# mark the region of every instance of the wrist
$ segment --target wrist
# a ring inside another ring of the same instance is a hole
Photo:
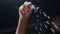
[[[23,18],[19,17],[19,19],[24,20],[28,20],[28,18],[26,17]]]
[[[28,19],[29,18],[20,18],[19,16],[19,21],[25,23],[27,23]]]

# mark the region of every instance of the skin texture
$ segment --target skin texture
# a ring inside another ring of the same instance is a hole
[[[26,26],[28,19],[32,12],[31,7],[32,3],[30,2],[25,1],[24,4],[22,4],[19,8],[19,20],[18,25],[16,30],[16,34],[25,34],[26,28]]]

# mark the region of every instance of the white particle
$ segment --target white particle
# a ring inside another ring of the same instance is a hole
[[[55,33],[54,29],[52,28],[50,28],[53,33]]]
[[[37,11],[39,8],[40,7],[37,7]]]
[[[38,18],[37,21],[38,22],[39,22]]]
[[[34,12],[38,12],[37,11],[39,8],[40,7],[36,7],[34,11]]]
[[[40,13],[41,13],[41,12],[40,11]]]
[[[60,29],[59,28],[53,21],[52,23],[55,27],[56,29]]]
[[[38,15],[35,16],[38,18]]]
[[[42,34],[40,32],[37,34]]]
[[[46,17],[47,16],[43,11],[43,15]]]
[[[47,24],[50,24],[48,23],[50,22],[46,21]]]
[[[39,25],[42,26],[42,24]]]
[[[39,29],[42,31],[42,28]]]
[[[36,11],[40,8],[35,6],[35,5],[32,5],[31,8],[32,11],[34,8],[34,12],[38,12]]]
[[[42,11],[42,9],[39,10]]]
[[[33,5],[32,4],[31,9],[35,9],[35,5]]]
[[[46,30],[48,28],[46,24],[45,26]]]
[[[37,27],[34,28],[37,30]]]
[[[50,19],[50,16],[48,16],[46,17]]]

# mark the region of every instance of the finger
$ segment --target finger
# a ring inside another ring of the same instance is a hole
[[[19,11],[20,15],[24,15],[26,14],[22,11],[24,10],[21,10]]]
[[[25,14],[25,11],[23,5],[19,8],[19,11],[23,14]]]
[[[27,12],[27,10],[24,4],[24,9],[26,14]]]
[[[27,7],[29,7],[27,8],[29,13],[31,14],[31,5],[32,5],[31,2],[28,3]],[[29,9],[28,8],[29,8]]]
[[[28,7],[27,10],[28,8],[31,9],[32,3],[30,2],[28,2],[27,7]]]
[[[24,2],[24,5],[26,9],[25,8],[26,12],[27,13],[31,13],[32,10],[31,9],[32,3],[30,2]]]
[[[24,5],[27,11],[28,11],[27,3],[29,2],[24,2]]]
[[[27,6],[29,9],[29,13],[33,13],[32,12],[31,8],[32,4],[30,1]]]

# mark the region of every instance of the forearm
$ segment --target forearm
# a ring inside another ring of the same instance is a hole
[[[19,16],[19,22],[17,27],[16,34],[25,34],[26,28],[26,24],[28,19],[32,12],[31,7],[32,3],[31,5],[31,2],[24,2],[24,4],[23,5],[19,7],[19,14],[20,18]]]
[[[19,17],[19,21],[18,26],[16,32],[16,34],[25,34],[26,28],[27,19],[20,19]]]

